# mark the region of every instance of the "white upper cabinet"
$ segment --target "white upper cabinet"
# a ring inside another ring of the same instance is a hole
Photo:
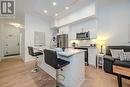
[[[89,30],[90,32],[90,39],[96,39],[97,37],[97,29],[93,29]]]
[[[72,40],[75,39],[76,39],[76,33],[87,32],[89,31],[90,33],[90,39],[95,39],[97,36],[97,20],[95,19],[90,19],[92,20],[88,20],[77,24],[71,25],[70,26],[70,27],[69,31],[71,32],[69,32]]]
[[[70,35],[70,40],[76,40],[76,32],[71,32]]]
[[[59,34],[69,34],[69,26],[67,26],[59,28]]]

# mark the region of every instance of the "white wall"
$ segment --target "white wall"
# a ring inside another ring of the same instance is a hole
[[[96,5],[97,10],[96,14],[97,12],[98,28],[98,39],[103,39],[107,40],[107,45],[128,45],[128,24],[130,24],[130,0],[97,0],[97,4]]]
[[[45,20],[39,17],[35,16],[34,16],[27,14],[25,16],[25,32],[24,30],[25,36],[25,49],[24,47],[25,51],[25,62],[29,61],[33,59],[28,53],[28,46],[33,46],[34,48],[34,32],[36,31],[41,32],[45,32],[45,42],[46,40],[45,45],[47,45],[41,48],[46,48],[50,47],[50,41],[52,37],[52,33],[50,29],[50,23],[49,23],[45,21],[43,21]]]
[[[2,58],[2,39],[1,41],[2,37],[1,39],[2,35],[2,24],[0,24],[0,62]]]
[[[23,61],[25,60],[25,29],[23,27],[20,31],[20,55]]]
[[[25,42],[24,46],[25,44],[24,50],[25,48],[24,52],[25,50],[25,57],[24,61],[27,62],[33,60],[34,58],[28,54],[28,46],[33,46],[34,48],[34,32],[36,31],[41,32],[45,32],[45,46],[39,48],[42,49],[48,48],[50,47],[50,43],[52,38],[52,30],[50,28],[50,23],[46,21],[43,20],[45,19],[40,18],[40,17],[28,14],[26,14],[25,17],[25,29],[24,34],[25,32],[25,36],[24,40],[25,38]],[[56,74],[54,73],[55,69],[54,69],[48,65],[44,62],[44,56],[41,56],[39,59],[39,65],[43,70],[47,72],[52,72],[50,73],[52,76]]]

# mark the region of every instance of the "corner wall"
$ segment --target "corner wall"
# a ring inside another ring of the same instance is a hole
[[[129,41],[130,41],[128,37],[130,33],[128,33],[128,31],[130,28],[128,28],[128,26],[130,23],[130,0],[97,0],[96,6],[97,10],[97,14],[98,26],[98,39],[102,39],[107,40],[107,45],[129,45],[128,42]]]
[[[52,32],[51,34],[50,26],[49,22],[43,21],[45,20],[37,16],[29,15],[31,14],[26,14],[25,17],[25,32],[24,30],[25,36],[25,49],[24,47],[25,51],[25,62],[32,60],[34,59],[28,54],[28,46],[33,46],[34,48],[34,32],[36,31],[41,32],[45,32],[45,39],[46,43],[45,41],[45,46],[41,47],[44,48],[42,49],[50,47],[50,41],[52,37]]]

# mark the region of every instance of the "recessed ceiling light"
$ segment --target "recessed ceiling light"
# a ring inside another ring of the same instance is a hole
[[[44,13],[47,14],[49,12],[46,10],[44,10]]]
[[[69,6],[68,8],[66,5],[65,10],[69,10]]]
[[[53,6],[56,6],[58,4],[55,2],[53,2]]]
[[[56,13],[55,16],[58,16],[58,13]]]

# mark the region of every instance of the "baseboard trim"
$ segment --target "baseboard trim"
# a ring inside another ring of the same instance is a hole
[[[4,57],[15,56],[20,55],[19,52],[18,54],[14,54],[4,55]]]

